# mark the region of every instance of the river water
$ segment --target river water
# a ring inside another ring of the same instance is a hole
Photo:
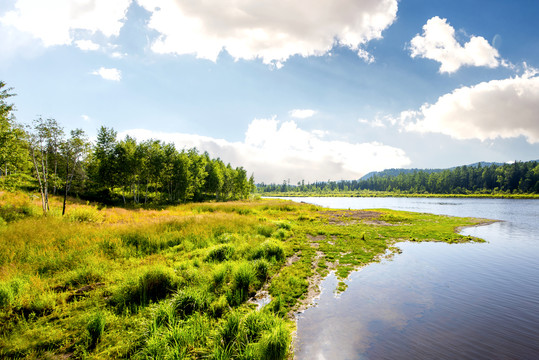
[[[322,282],[322,293],[315,306],[298,315],[296,359],[322,360],[337,359],[539,359],[539,200],[415,198],[290,198],[296,201],[302,201],[332,208],[369,209],[384,208],[458,216],[494,219],[503,221],[484,226],[463,229],[461,233],[486,239],[488,243],[460,244],[430,243],[398,243],[403,252],[392,259],[372,264],[352,274],[347,281],[348,289],[337,297],[333,294],[338,282],[332,274]]]

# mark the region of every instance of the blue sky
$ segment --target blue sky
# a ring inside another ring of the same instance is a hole
[[[155,138],[174,143],[179,149],[194,147],[253,172],[257,181],[271,182],[355,179],[370,171],[395,167],[418,168],[448,167],[482,161],[536,160],[539,156],[539,46],[539,2],[532,0],[505,1],[343,0],[339,1],[235,0],[10,0],[0,3],[0,79],[15,89],[16,120],[27,124],[39,116],[56,118],[66,129],[83,128],[92,138],[100,126],[114,127],[122,138],[128,133],[140,140]]]

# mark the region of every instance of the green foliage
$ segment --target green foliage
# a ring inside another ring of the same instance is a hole
[[[90,348],[95,348],[95,347],[102,336],[103,335],[106,323],[106,318],[102,312],[97,312],[92,315],[88,321],[86,328],[88,332],[90,340]]]
[[[262,282],[265,282],[268,277],[270,264],[269,263],[266,259],[262,258],[261,259],[257,259],[253,264],[253,269],[255,273],[257,278]]]
[[[172,299],[172,307],[176,313],[180,316],[184,318],[189,316],[196,312],[206,310],[208,306],[208,294],[197,288],[187,288],[179,291]]]
[[[416,194],[495,196],[503,196],[519,194],[539,194],[539,174],[537,161],[520,162],[516,161],[511,164],[495,164],[464,166],[442,170],[414,170],[410,172],[400,169],[391,169],[394,171],[386,171],[362,180],[318,182],[307,185],[292,185],[282,186],[277,184],[263,185],[258,185],[257,189],[258,193],[268,193],[292,195],[297,194],[304,194],[318,196],[336,195],[340,197],[344,194],[359,196],[388,196]]]
[[[140,306],[147,306],[150,302],[163,299],[173,293],[177,286],[178,280],[172,271],[164,267],[155,267],[148,270],[136,280],[129,281],[118,289],[113,295],[110,301],[112,305],[116,306],[120,312],[127,310],[136,312]]]
[[[226,244],[222,244],[216,246],[211,249],[205,259],[207,261],[212,261],[221,262],[227,260],[229,260],[232,256],[234,254],[235,250],[234,246],[233,246]]]
[[[14,296],[12,287],[8,284],[4,283],[0,283],[0,308],[6,308],[11,306],[14,301]]]
[[[241,262],[235,269],[233,273],[232,287],[230,292],[227,295],[227,299],[229,303],[233,306],[237,306],[244,302],[249,296],[250,292],[250,285],[254,282],[255,278],[255,272],[252,266],[249,262]]]
[[[289,332],[285,325],[281,323],[267,332],[263,335],[260,341],[260,347],[259,349],[260,359],[267,360],[274,360],[285,359],[290,345],[291,340]]]
[[[310,278],[316,274],[322,276],[333,266],[341,280],[356,268],[382,254],[395,239],[433,240],[451,242],[477,241],[454,233],[454,227],[479,223],[475,220],[385,210],[374,214],[378,221],[358,221],[353,211],[330,211],[313,206],[273,200],[166,207],[158,210],[106,208],[99,210],[92,206],[70,204],[70,210],[82,208],[89,212],[99,212],[102,216],[99,223],[71,221],[60,218],[57,198],[51,196],[51,211],[48,216],[29,216],[7,223],[0,231],[0,319],[2,323],[0,334],[0,358],[33,358],[62,357],[69,353],[75,358],[150,358],[285,359],[288,355],[292,325],[288,316],[306,296]],[[265,284],[272,300],[260,310],[253,310],[255,305],[248,302]],[[3,193],[6,203],[17,206],[32,199],[17,202],[19,195]],[[301,215],[311,220],[300,220]],[[104,319],[103,331],[99,330]]]
[[[280,261],[284,260],[285,256],[285,252],[283,246],[276,240],[270,240],[265,241],[256,248],[253,252],[252,258],[255,259],[265,258],[266,260]]]
[[[91,207],[74,207],[68,214],[68,220],[75,222],[79,222],[98,223],[103,221],[103,216],[97,208]]]

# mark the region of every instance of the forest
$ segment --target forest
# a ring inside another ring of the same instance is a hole
[[[247,171],[242,167],[235,168],[219,159],[212,159],[207,152],[201,154],[195,148],[178,151],[174,145],[157,140],[148,140],[140,142],[129,136],[117,141],[117,133],[113,128],[101,127],[97,135],[97,140],[94,145],[82,129],[74,129],[67,135],[63,128],[55,119],[38,117],[30,126],[25,127],[15,121],[13,104],[9,104],[9,98],[13,96],[11,88],[6,88],[6,83],[0,82],[0,189],[11,189],[40,190],[43,211],[47,213],[49,195],[71,195],[84,199],[107,204],[137,205],[142,204],[174,204],[213,199],[219,200],[244,199],[254,190],[254,177],[248,178]]]
[[[516,162],[510,164],[482,166],[480,162],[474,166],[461,166],[436,172],[425,170],[418,170],[411,173],[400,173],[396,175],[374,175],[366,179],[346,181],[336,181],[318,182],[307,184],[303,181],[299,182],[294,186],[285,181],[281,184],[257,184],[257,191],[261,193],[277,193],[286,192],[309,193],[335,193],[355,191],[371,191],[395,193],[424,194],[539,194],[539,161]]]

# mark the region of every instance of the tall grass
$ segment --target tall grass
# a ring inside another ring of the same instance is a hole
[[[346,226],[332,225],[318,207],[273,200],[249,201],[230,203],[193,204],[150,210],[97,207],[76,202],[69,203],[66,217],[61,217],[61,198],[50,197],[51,211],[46,217],[40,214],[38,201],[25,194],[16,195],[0,193],[5,215],[0,230],[0,358],[92,358],[96,359],[133,358],[284,359],[289,356],[290,332],[288,314],[307,291],[309,277],[327,270],[331,263],[338,263],[338,276],[345,276],[355,267],[384,252],[390,240],[396,238],[413,238],[418,240],[441,239],[448,242],[469,241],[452,231],[455,227],[475,223],[471,220],[387,211],[378,219],[394,226],[379,226],[353,222]],[[260,311],[255,311],[247,301],[267,282],[273,301]],[[316,267],[312,265],[316,250],[325,254]],[[308,237],[323,235],[314,248]]]
[[[90,340],[89,348],[95,348],[98,342],[103,335],[106,323],[106,319],[103,313],[97,312],[91,316],[87,324],[86,328],[88,332]]]

